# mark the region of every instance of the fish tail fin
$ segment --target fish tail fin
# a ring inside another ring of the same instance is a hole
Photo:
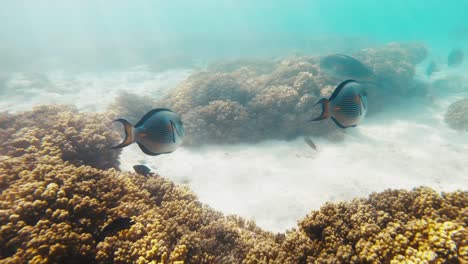
[[[120,122],[123,124],[125,133],[125,138],[123,141],[123,142],[116,146],[112,147],[112,149],[122,148],[131,144],[135,142],[135,137],[134,135],[135,129],[132,124],[130,124],[127,120],[123,119],[117,119],[112,122]]]
[[[324,98],[321,99],[314,105],[321,104],[322,108],[322,111],[320,116],[316,118],[309,120],[310,121],[317,121],[329,118],[330,117],[329,106],[329,100]]]

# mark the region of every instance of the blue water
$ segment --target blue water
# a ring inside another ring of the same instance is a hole
[[[350,51],[390,41],[420,41],[425,43],[436,56],[445,56],[452,47],[466,47],[468,42],[468,23],[466,19],[467,1],[460,0],[442,1],[436,0],[420,1],[332,0],[226,1],[207,0],[193,1],[151,1],[147,0],[125,1],[60,1],[56,0],[24,1],[2,1],[0,11],[0,57],[7,70],[38,66],[81,68],[113,68],[138,64],[149,64],[164,68],[203,62],[228,57],[257,56],[280,56],[293,52],[321,53],[333,50]]]

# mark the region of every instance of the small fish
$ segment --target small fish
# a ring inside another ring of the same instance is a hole
[[[436,62],[435,61],[431,61],[427,67],[426,70],[426,75],[431,77],[432,73],[440,71],[440,70]]]
[[[317,151],[317,147],[312,140],[308,137],[304,137],[304,141],[312,148]]]
[[[126,136],[123,142],[117,146],[111,148],[122,148],[136,142],[144,153],[148,155],[157,155],[170,153],[176,150],[182,143],[185,132],[182,122],[179,115],[168,109],[158,108],[150,111],[134,126],[124,119],[118,119],[113,122],[121,122],[124,126]]]
[[[139,175],[146,176],[150,175],[151,171],[151,169],[145,165],[134,165],[133,168],[135,171],[135,172],[139,174]]]
[[[120,231],[130,228],[131,226],[135,224],[135,221],[128,217],[119,217],[115,219],[109,224],[108,225],[107,224],[99,234],[96,239],[98,242],[102,241],[108,236],[115,234]]]
[[[362,63],[356,59],[350,56],[342,54],[334,54],[323,57],[320,61],[320,66],[321,70],[332,76],[336,78],[343,79],[350,79],[365,80],[376,77],[375,76],[372,70],[371,70]]]
[[[354,80],[346,80],[338,85],[329,99],[322,98],[315,104],[321,104],[322,108],[322,112],[320,116],[309,121],[316,121],[326,119],[330,117],[335,123],[337,125],[342,128],[353,127],[355,126],[363,119],[367,112],[367,93],[361,84]]]
[[[449,67],[453,67],[458,66],[463,62],[464,55],[463,51],[462,51],[458,49],[453,49],[448,56],[448,60],[447,63]]]

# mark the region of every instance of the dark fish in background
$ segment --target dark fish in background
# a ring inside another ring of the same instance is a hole
[[[126,119],[118,119],[113,122],[120,122],[124,125],[125,135],[124,142],[112,148],[122,148],[136,142],[144,153],[148,155],[155,155],[171,153],[177,149],[182,143],[185,132],[180,116],[169,109],[160,108],[154,109],[147,113],[134,127]]]
[[[113,235],[120,231],[130,228],[131,226],[135,224],[135,223],[131,218],[127,217],[118,217],[109,224],[105,226],[101,232],[99,234],[96,239],[98,242],[102,241],[106,238],[105,237]]]
[[[312,140],[308,137],[304,137],[304,141],[313,149],[317,151],[317,147]]]
[[[357,125],[366,115],[368,103],[367,102],[367,93],[361,84],[354,80],[346,80],[338,85],[329,99],[322,98],[315,104],[321,104],[322,108],[322,112],[320,116],[310,121],[324,120],[330,117],[335,123],[337,125],[342,128],[353,127]]]
[[[139,175],[146,176],[150,175],[151,171],[151,169],[145,165],[134,165],[133,168],[135,171],[135,172],[139,174]]]
[[[458,66],[463,62],[464,55],[463,51],[462,51],[458,49],[453,49],[448,56],[448,58],[447,63],[449,67],[453,67]]]
[[[440,71],[440,70],[436,62],[435,61],[431,61],[427,67],[426,70],[426,75],[431,77],[432,73]]]
[[[356,59],[350,56],[342,54],[332,54],[322,58],[320,61],[320,66],[321,70],[330,75],[336,78],[343,79],[369,80],[375,77],[375,75],[372,70],[371,70],[362,63]]]

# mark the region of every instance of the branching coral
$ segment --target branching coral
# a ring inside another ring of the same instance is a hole
[[[444,117],[445,121],[451,128],[463,131],[468,131],[468,98],[466,98],[457,101],[450,105]]]
[[[42,145],[28,139],[32,145],[26,148],[13,144],[9,146],[8,154],[16,154],[0,162],[0,180],[1,184],[0,203],[0,256],[5,262],[56,263],[148,263],[152,261],[163,263],[182,261],[189,263],[216,263],[221,260],[227,263],[239,263],[256,241],[272,236],[235,218],[225,218],[219,213],[199,203],[194,194],[185,187],[179,187],[158,176],[147,179],[143,177],[113,170],[104,171],[85,166],[76,167],[74,159],[64,163],[61,146],[44,138]],[[118,216],[131,216],[137,223],[129,229],[98,243],[97,236],[101,228]],[[35,121],[25,117],[35,114],[37,118],[45,122],[51,127],[60,131],[61,125],[49,120],[48,112],[53,107],[20,114],[25,125],[37,129]],[[12,129],[18,127],[16,116],[4,115],[2,121],[9,124]],[[66,137],[62,144],[71,145],[74,138]],[[54,108],[66,113],[67,108]],[[33,136],[39,133],[34,130]],[[12,137],[8,132],[8,139]]]
[[[74,107],[56,105],[58,106],[43,106],[35,107],[32,111],[16,114],[0,113],[0,142],[2,142],[2,148],[0,148],[0,155],[18,157],[24,154],[29,154],[34,153],[41,149],[48,155],[59,155],[64,161],[68,161],[76,165],[80,165],[84,164],[104,169],[113,167],[117,169],[118,163],[117,157],[120,152],[109,148],[119,142],[119,135],[110,129],[111,119],[107,114],[79,113]]]
[[[348,202],[336,204],[327,204],[318,211],[313,212],[300,222],[301,231],[310,239],[310,243],[315,243],[316,249],[308,257],[319,263],[396,263],[403,260],[410,260],[417,263],[426,261],[458,263],[460,259],[467,260],[465,242],[468,236],[464,214],[468,205],[468,192],[460,192],[441,195],[428,188],[420,188],[413,191],[386,191],[382,193],[372,195],[367,200],[359,199]]]
[[[242,221],[235,218],[226,218],[221,214],[200,203],[192,192],[185,187],[178,186],[156,175],[148,178],[132,173],[122,173],[113,169],[101,170],[87,166],[76,166],[73,159],[64,163],[60,146],[56,146],[45,140],[48,144],[35,144],[35,151],[25,151],[13,144],[8,150],[16,154],[23,152],[21,156],[11,156],[0,163],[0,259],[6,263],[198,263],[216,263],[224,255],[229,263],[239,263],[257,240],[269,239],[272,235],[255,227],[241,227]],[[99,231],[114,219],[122,216],[131,218],[137,223],[128,229],[99,241]],[[251,236],[256,238],[248,240],[243,238]],[[34,112],[21,114],[25,116]]]

